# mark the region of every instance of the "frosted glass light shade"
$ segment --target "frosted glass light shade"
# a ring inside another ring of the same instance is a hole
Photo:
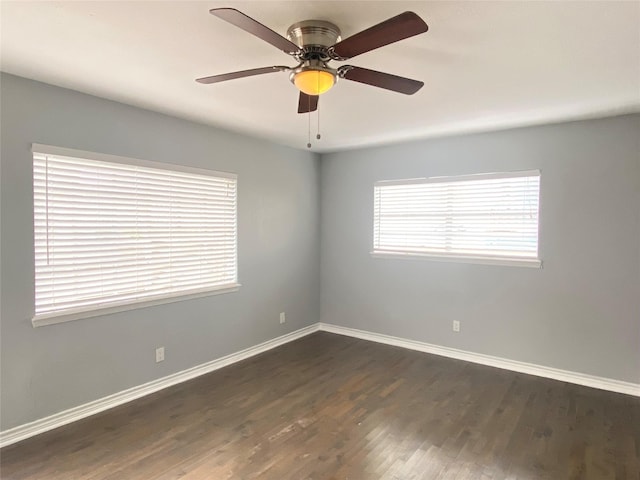
[[[294,78],[294,84],[300,91],[308,95],[317,96],[329,90],[335,83],[335,78],[333,74],[329,72],[321,70],[304,70],[296,74]]]

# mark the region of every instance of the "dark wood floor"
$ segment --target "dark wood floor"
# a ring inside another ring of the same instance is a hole
[[[460,479],[551,479],[638,480],[640,476],[640,399],[325,333],[318,333],[240,363],[1,450],[1,479],[93,480],[168,479],[208,480],[237,479],[291,480]]]

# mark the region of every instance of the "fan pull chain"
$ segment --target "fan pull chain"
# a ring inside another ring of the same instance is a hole
[[[320,128],[320,107],[318,103],[317,112],[317,132],[316,139],[319,140],[321,139]]]
[[[312,97],[308,96],[308,112],[307,110],[308,116],[308,139],[307,148],[311,148],[311,121],[311,114],[310,110],[311,102],[311,98]]]

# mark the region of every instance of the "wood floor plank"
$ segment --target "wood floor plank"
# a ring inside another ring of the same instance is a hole
[[[199,480],[249,479],[274,480],[512,480],[640,480],[640,399],[321,332],[312,335],[234,365],[0,450],[0,478],[8,480],[114,480],[118,479]]]

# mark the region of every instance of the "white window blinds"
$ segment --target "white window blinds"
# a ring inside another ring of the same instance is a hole
[[[111,162],[34,152],[33,163],[34,189],[35,265],[35,318],[70,314],[176,296],[200,293],[237,285],[237,243],[236,176],[217,172],[168,170],[166,165],[144,162],[137,164]]]
[[[373,253],[402,254],[465,258],[469,257],[534,260],[538,263],[538,224],[540,171],[517,172],[377,182],[374,187],[374,232]]]

